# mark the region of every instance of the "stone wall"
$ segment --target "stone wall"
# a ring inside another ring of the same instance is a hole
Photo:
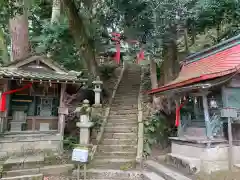
[[[228,144],[224,143],[219,143],[214,145],[208,146],[206,145],[208,144],[202,144],[180,143],[172,142],[171,152],[172,156],[176,156],[176,158],[181,159],[184,161],[188,161],[189,164],[193,164],[190,166],[194,166],[199,170],[205,172],[217,171],[222,170],[226,170],[228,167]],[[233,146],[233,163],[237,165],[240,161],[240,146]]]
[[[26,153],[30,153],[35,152],[33,153],[44,151],[48,151],[59,152],[61,147],[61,136],[58,134],[41,133],[33,134],[30,133],[28,134],[4,135],[6,136],[0,138],[0,149],[1,149],[0,153],[0,157],[4,157],[9,156],[16,154]]]

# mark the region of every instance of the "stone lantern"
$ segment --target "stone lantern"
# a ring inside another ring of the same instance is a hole
[[[102,92],[101,86],[103,83],[100,79],[100,78],[101,77],[97,76],[96,80],[92,82],[94,85],[94,89],[93,89],[95,93],[95,101],[94,105],[95,107],[99,107],[100,106],[101,108],[101,101],[100,103],[101,97],[101,90]]]
[[[89,102],[88,100],[84,100],[82,106],[75,109],[77,110],[73,111],[76,113],[80,113],[80,117],[79,122],[76,123],[76,126],[80,128],[80,145],[87,145],[89,144],[90,134],[90,128],[94,125],[93,122],[90,122],[91,106],[90,108]]]

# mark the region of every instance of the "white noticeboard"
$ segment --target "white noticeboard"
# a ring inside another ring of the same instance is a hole
[[[73,148],[72,157],[72,161],[80,162],[85,163],[88,161],[88,149],[80,148],[75,148],[74,150]]]
[[[221,117],[238,118],[237,117],[237,110],[234,108],[225,108],[221,110]]]

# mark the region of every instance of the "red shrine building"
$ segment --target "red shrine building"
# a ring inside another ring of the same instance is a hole
[[[176,104],[176,126],[178,126],[178,133],[177,137],[170,137],[171,143],[171,153],[168,153],[167,160],[178,166],[182,166],[189,172],[205,171],[208,172],[220,170],[228,168],[228,138],[227,131],[228,127],[227,118],[221,117],[221,109],[228,107],[233,108],[240,113],[240,75],[239,71],[240,67],[240,35],[237,36],[210,48],[189,56],[183,61],[183,65],[177,78],[171,82],[160,87],[149,91],[149,94],[154,94],[160,97],[162,96],[174,99]],[[236,167],[240,162],[240,116],[233,119],[232,125],[233,143],[233,161]]]

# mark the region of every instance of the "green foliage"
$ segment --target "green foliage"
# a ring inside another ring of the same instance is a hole
[[[162,113],[159,112],[154,114],[150,117],[144,122],[144,156],[146,156],[150,155],[152,146],[155,144],[159,144],[160,145],[164,148],[168,146],[169,142],[168,137],[174,136],[176,132],[175,133],[175,129],[171,127],[169,121]]]
[[[117,67],[116,65],[108,64],[104,64],[99,66],[99,70],[101,74],[101,76],[104,80],[108,80],[110,78],[114,75],[114,72]]]
[[[46,22],[42,25],[42,29],[41,32],[39,36],[32,37],[32,42],[36,52],[39,53],[45,53],[45,54],[49,53],[53,56],[51,57],[60,64],[61,64],[68,69],[75,70],[80,70],[84,67],[83,66],[82,62],[76,47],[75,46],[68,27],[68,22],[66,21],[60,24],[49,25],[49,24],[50,23]]]
[[[96,130],[98,133],[100,129],[103,121],[103,118],[99,115],[92,115],[91,120],[92,123],[93,121],[94,125],[92,128]]]
[[[63,143],[64,149],[69,150],[71,150],[75,148],[79,142],[79,137],[78,136],[74,137],[75,136],[68,136],[70,137],[65,137],[63,141]]]

